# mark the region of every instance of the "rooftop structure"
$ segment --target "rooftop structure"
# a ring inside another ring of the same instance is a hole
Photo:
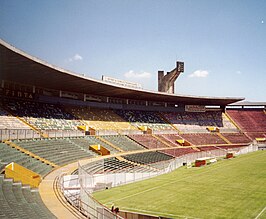
[[[107,102],[109,98],[118,98],[123,99],[127,103],[131,100],[151,101],[163,103],[167,106],[167,104],[178,105],[208,105],[223,106],[243,100],[245,98],[231,97],[206,97],[196,96],[180,95],[151,91],[135,88],[127,88],[117,85],[113,85],[109,83],[76,74],[58,67],[56,67],[26,53],[14,47],[2,40],[0,40],[0,67],[1,71],[0,78],[2,92],[6,88],[5,84],[9,82],[30,86],[33,94],[35,93],[37,88],[42,88],[54,90],[58,92],[58,97],[62,97],[62,93],[72,92],[77,94],[75,98],[80,95],[82,100],[86,101],[86,98],[90,95],[105,97]],[[173,72],[183,72],[176,68]]]
[[[158,91],[163,92],[169,93],[170,94],[174,94],[174,83],[181,73],[184,72],[184,62],[181,62],[177,61],[176,64],[176,68],[169,72],[168,71],[166,75],[164,75],[164,71],[158,71]]]

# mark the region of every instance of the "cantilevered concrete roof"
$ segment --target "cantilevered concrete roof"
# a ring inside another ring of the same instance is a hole
[[[96,95],[129,99],[154,101],[163,102],[171,102],[177,104],[179,103],[195,105],[219,105],[221,106],[230,104],[245,99],[243,98],[238,98],[226,97],[222,98],[214,97],[208,97],[192,96],[171,94],[149,91],[141,89],[127,88],[120,86],[110,84],[106,82],[79,75],[74,73],[49,64],[14,47],[0,39],[0,80],[12,81],[14,82],[40,87],[58,90]]]

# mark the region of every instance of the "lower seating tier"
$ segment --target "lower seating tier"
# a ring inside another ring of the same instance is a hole
[[[0,162],[2,165],[2,167],[12,162],[14,162],[43,176],[50,172],[53,169],[52,166],[48,165],[37,159],[33,158],[32,157],[13,148],[3,143],[0,143]]]
[[[37,218],[44,219],[51,219],[56,218],[49,210],[42,201],[40,196],[38,190],[31,190],[29,186],[24,186],[19,182],[14,183],[12,179],[4,179],[4,175],[0,175],[0,204],[1,208],[0,213],[0,218],[19,219]]]

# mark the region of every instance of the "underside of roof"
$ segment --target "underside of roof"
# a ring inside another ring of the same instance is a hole
[[[159,92],[154,92],[141,89],[127,88],[120,86],[110,84],[106,82],[78,75],[47,63],[35,57],[31,56],[1,40],[0,41],[0,80],[9,81],[39,87],[50,89],[95,95],[129,99],[152,101],[187,104],[194,105],[214,105],[223,106],[237,102],[245,98],[230,98],[226,97],[222,98],[193,96],[170,94]]]

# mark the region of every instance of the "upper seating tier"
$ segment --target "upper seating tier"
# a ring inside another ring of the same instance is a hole
[[[207,133],[207,127],[212,126],[217,127],[219,128],[221,132],[235,132],[239,131],[237,129],[224,114],[220,111],[207,111],[205,112],[175,112],[163,113],[163,116],[179,130],[182,132],[187,133],[192,133],[190,132],[198,133],[196,132],[203,133]]]
[[[120,116],[130,123],[136,127],[140,127],[145,126],[153,130],[158,131],[175,131],[175,129],[168,123],[163,120],[157,112],[146,111],[128,110],[116,110],[115,112]]]
[[[242,131],[247,132],[266,132],[266,116],[265,112],[261,109],[239,109],[237,110],[233,109],[229,109],[231,110],[227,110],[228,115],[234,120],[241,129]]]
[[[77,127],[84,124],[71,114],[67,112],[59,105],[44,103],[29,101],[18,101],[12,100],[14,101],[9,101],[5,104],[8,109],[12,114],[23,118],[26,122],[34,127],[39,130],[77,130]]]

